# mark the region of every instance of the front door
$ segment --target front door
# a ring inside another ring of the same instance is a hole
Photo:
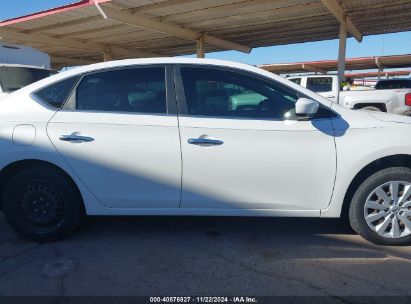
[[[281,84],[253,75],[213,68],[182,66],[175,76],[178,80],[182,113],[179,117],[183,163],[182,196],[181,208],[239,209],[312,210],[319,210],[328,206],[332,193],[336,170],[336,156],[332,125],[329,118],[329,110],[321,108],[317,119],[306,121],[292,120],[294,104],[301,94]]]

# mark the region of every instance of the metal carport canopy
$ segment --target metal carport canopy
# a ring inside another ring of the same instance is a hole
[[[346,69],[351,70],[359,70],[376,69],[381,71],[381,75],[384,69],[403,68],[407,68],[411,67],[411,54],[405,54],[403,55],[383,56],[379,56],[356,58],[346,58],[345,63]],[[280,74],[291,73],[313,72],[325,74],[330,71],[336,71],[338,67],[338,62],[335,60],[325,60],[321,61],[302,62],[288,63],[264,64],[259,66],[259,67],[274,73]]]
[[[366,35],[405,31],[411,30],[411,1],[406,0],[250,0],[84,0],[75,3],[41,12],[0,22],[0,37],[8,42],[17,43],[31,46],[51,54],[53,66],[64,66],[86,64],[106,60],[138,57],[171,56],[197,53],[200,58],[206,52],[229,50],[235,50],[248,53],[255,47],[267,46],[333,39],[340,37],[340,63],[345,56],[345,34],[355,37],[359,41]]]

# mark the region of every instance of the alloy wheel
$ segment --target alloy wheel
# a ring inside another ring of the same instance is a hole
[[[370,229],[377,233],[380,236],[386,238],[401,238],[411,234],[411,183],[403,181],[391,181],[379,186],[371,192],[366,201],[364,207],[364,215],[366,222]]]

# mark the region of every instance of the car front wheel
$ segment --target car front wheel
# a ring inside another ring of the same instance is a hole
[[[369,177],[359,186],[352,199],[349,211],[349,217],[352,228],[359,234],[366,239],[374,243],[384,245],[407,245],[411,244],[411,169],[402,167],[391,167],[375,173]]]
[[[10,180],[6,185],[2,196],[3,208],[6,219],[14,229],[25,237],[40,242],[56,240],[69,234],[79,226],[84,216],[84,210],[82,200],[77,190],[72,183],[64,173],[52,167],[43,165],[40,165],[22,170]]]

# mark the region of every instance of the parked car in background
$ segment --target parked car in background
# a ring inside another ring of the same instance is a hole
[[[375,87],[376,90],[395,89],[411,89],[411,78],[399,78],[395,79],[386,79],[378,81]]]
[[[407,139],[411,131],[411,117],[348,110],[288,80],[258,68],[238,63],[215,60],[178,58],[151,58],[108,62],[81,67],[55,75],[30,85],[0,100],[0,191],[1,203],[6,219],[14,229],[26,237],[40,241],[54,240],[68,235],[78,227],[85,215],[284,216],[333,218],[347,215],[354,230],[367,239],[378,244],[400,245],[411,243],[411,144]]]
[[[304,76],[295,76],[286,78],[329,99],[334,102],[337,102],[344,107],[352,109],[358,109],[398,114],[410,116],[411,114],[411,88],[407,89],[392,89],[364,90],[342,90],[340,84],[339,79],[337,75],[306,75]]]
[[[0,97],[1,97],[17,90],[32,83],[55,74],[57,72],[53,70],[35,66],[22,65],[14,64],[0,64]]]
[[[50,55],[30,47],[2,42],[0,42],[0,97],[6,95],[27,85],[44,78],[56,73],[57,72],[50,69]]]

